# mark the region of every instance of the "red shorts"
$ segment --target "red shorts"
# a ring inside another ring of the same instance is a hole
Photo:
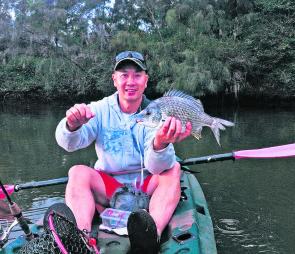
[[[103,172],[99,171],[97,171],[100,175],[104,183],[106,190],[106,198],[110,200],[114,192],[119,188],[123,186],[123,184],[119,182],[113,177]],[[147,192],[147,188],[149,183],[152,176],[153,175],[148,175],[144,180],[141,190],[144,192]]]

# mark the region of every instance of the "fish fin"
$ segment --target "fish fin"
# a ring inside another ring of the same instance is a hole
[[[213,117],[213,122],[211,126],[210,127],[214,135],[219,146],[221,146],[220,141],[220,134],[219,130],[225,130],[225,126],[229,127],[234,126],[234,123],[231,122],[223,119]]]
[[[216,137],[216,140],[219,146],[221,146],[220,141],[220,136],[219,127],[217,125],[213,125],[215,126],[210,128],[212,129],[215,139]]]
[[[194,98],[194,97],[187,94],[181,91],[175,89],[172,89],[168,90],[168,91],[164,93],[163,97],[178,97],[190,100],[191,101],[196,104],[198,108],[200,108],[201,111],[204,111],[204,108],[201,101],[198,99]]]
[[[198,140],[202,137],[200,132],[193,132],[190,134]]]

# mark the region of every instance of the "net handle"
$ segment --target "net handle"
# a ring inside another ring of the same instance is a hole
[[[63,244],[59,236],[56,232],[55,228],[54,227],[52,215],[53,216],[52,212],[51,214],[50,212],[48,219],[49,227],[53,235],[55,241],[58,247],[62,253],[63,254],[68,254],[68,253]]]
[[[58,247],[62,253],[63,254],[68,254],[68,252],[62,242],[58,234],[55,229],[53,221],[53,216],[55,213],[51,211],[48,217],[48,225],[51,232],[54,238],[54,240]],[[96,245],[96,241],[95,239],[90,238],[89,236],[82,231],[79,230],[82,235],[80,236],[83,237],[84,235],[86,242],[84,241],[85,244],[90,248],[91,248],[94,253],[95,254],[100,254],[100,250],[99,249]],[[63,216],[62,217],[65,219]],[[69,220],[68,222],[70,222]]]

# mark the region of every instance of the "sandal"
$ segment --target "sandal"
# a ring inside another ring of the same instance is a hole
[[[134,254],[142,253],[149,254],[157,254],[159,250],[159,244],[156,225],[152,217],[147,211],[142,209],[135,212],[131,213],[128,219],[127,226],[128,233],[130,241],[131,249],[131,253]]]

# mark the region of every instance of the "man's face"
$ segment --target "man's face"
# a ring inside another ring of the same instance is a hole
[[[132,102],[138,100],[142,98],[142,95],[147,85],[148,80],[148,76],[145,71],[140,71],[136,69],[136,67],[129,65],[118,70],[113,73],[112,78],[114,82],[114,85],[117,89],[119,94],[119,98],[129,102]]]

